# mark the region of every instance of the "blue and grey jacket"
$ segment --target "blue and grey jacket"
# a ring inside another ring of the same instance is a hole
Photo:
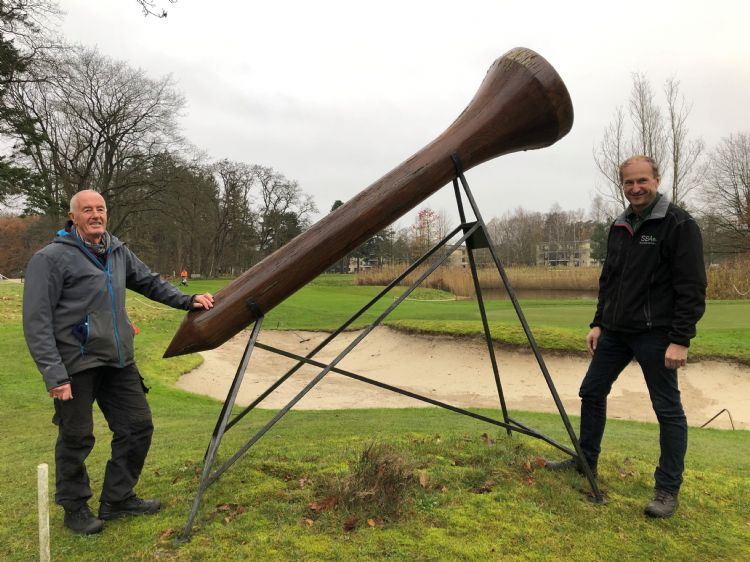
[[[131,289],[151,299],[173,307],[188,310],[192,299],[153,273],[119,240],[113,236],[105,257],[102,261],[89,251],[75,234],[62,230],[52,242],[33,256],[27,266],[24,289],[23,324],[27,345],[48,389],[67,383],[75,373],[98,366],[124,367],[134,362],[134,328],[125,311],[126,288]]]

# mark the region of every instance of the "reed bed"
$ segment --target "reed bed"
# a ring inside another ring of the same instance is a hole
[[[523,266],[519,267],[507,267],[506,272],[514,290],[567,291],[595,292],[598,290],[598,280],[601,269],[597,267],[559,267],[555,268]],[[708,284],[707,298],[721,300],[750,299],[750,258],[725,262],[720,265],[713,265],[707,269]],[[447,291],[459,298],[476,296],[469,268],[453,266],[438,269],[422,285],[426,287]],[[389,265],[375,268],[356,274],[354,282],[359,285],[386,285],[404,270],[405,265]],[[480,286],[486,290],[503,290],[502,282],[495,267],[478,267]],[[413,282],[425,269],[421,269],[409,276],[402,284],[407,285]]]
[[[555,268],[533,267],[507,267],[506,272],[514,289],[521,290],[566,291],[597,291],[600,268]],[[459,267],[445,267],[436,271],[424,282],[423,286],[447,291],[459,297],[475,297],[474,287],[469,268]],[[390,265],[371,269],[355,274],[355,283],[359,285],[384,285],[389,283],[403,271],[404,265]],[[504,290],[503,285],[495,266],[477,268],[481,289],[492,290]],[[425,269],[421,269],[409,276],[402,284],[407,285],[413,282]]]
[[[721,264],[715,264],[709,267],[707,272],[708,280],[708,285],[707,296],[711,299],[750,299],[750,258],[744,258],[724,262]]]

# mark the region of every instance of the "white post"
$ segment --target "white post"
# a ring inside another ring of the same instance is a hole
[[[48,466],[46,463],[38,464],[38,517],[40,558],[40,562],[50,562],[50,542],[49,519],[48,486]]]

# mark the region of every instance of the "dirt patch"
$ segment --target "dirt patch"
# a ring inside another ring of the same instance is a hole
[[[443,336],[407,334],[380,326],[337,366],[351,372],[461,407],[498,407],[499,397],[486,345],[483,340]],[[750,367],[719,361],[698,361],[680,370],[680,384],[683,403],[690,426],[700,426],[725,407],[731,413],[736,429],[750,429]],[[550,412],[557,411],[548,386],[531,351],[518,351],[495,347],[503,393],[509,409]],[[409,407],[429,406],[425,403],[334,373],[330,373],[296,405],[294,409],[327,409]],[[202,353],[204,364],[179,379],[177,387],[224,400],[249,337],[249,332],[243,332],[217,349]],[[633,362],[620,376],[608,398],[609,418],[656,422],[640,367]],[[237,404],[248,405],[296,363],[292,360],[255,348],[237,399]],[[544,361],[567,412],[574,415],[579,413],[578,387],[588,365],[587,358],[544,353]],[[304,356],[329,334],[319,332],[261,331],[259,342]],[[266,408],[282,408],[320,371],[306,365],[286,381],[259,406]],[[315,358],[322,362],[332,361],[359,333],[350,332],[341,335]],[[711,423],[710,427],[731,428],[728,416],[724,413]]]

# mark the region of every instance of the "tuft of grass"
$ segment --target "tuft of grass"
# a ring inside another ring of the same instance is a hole
[[[418,483],[414,473],[415,467],[413,461],[406,460],[404,452],[397,449],[393,444],[372,442],[365,446],[360,455],[354,460],[349,462],[348,472],[329,476],[321,481],[317,488],[317,495],[340,508],[348,516],[348,520],[364,521],[368,519],[394,521],[400,517],[404,504]]]

